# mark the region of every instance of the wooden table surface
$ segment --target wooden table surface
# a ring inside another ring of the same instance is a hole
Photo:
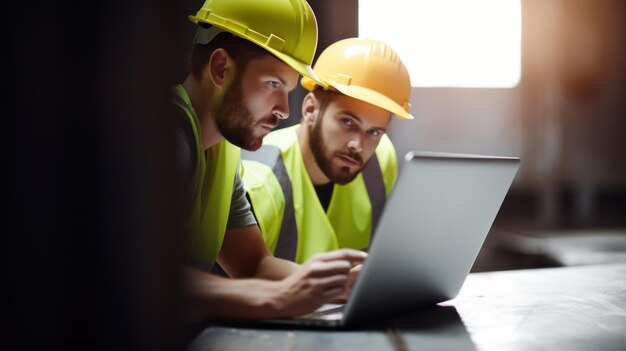
[[[381,321],[379,325],[353,330],[276,329],[209,325],[189,344],[188,350],[273,350],[380,350],[562,350],[605,350],[626,351],[626,263],[598,265],[479,273],[470,274],[457,298],[429,309],[414,311],[394,319]]]

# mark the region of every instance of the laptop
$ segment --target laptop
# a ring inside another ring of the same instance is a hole
[[[479,252],[519,167],[520,158],[511,157],[425,152],[409,152],[406,156],[394,189],[388,199],[370,246],[369,255],[364,264],[346,305],[325,305],[311,314],[289,318],[263,320],[263,323],[324,327],[349,326],[400,314],[456,298]]]

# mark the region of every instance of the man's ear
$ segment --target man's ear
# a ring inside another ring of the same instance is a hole
[[[204,71],[206,75],[207,73],[212,82],[216,87],[220,87],[224,86],[228,79],[230,73],[234,68],[234,63],[227,51],[221,48],[218,48],[211,54],[208,65],[208,69]]]
[[[305,97],[302,104],[302,117],[306,124],[313,124],[317,118],[319,113],[319,103],[315,96],[311,91]]]

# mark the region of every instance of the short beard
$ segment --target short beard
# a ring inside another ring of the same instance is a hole
[[[345,166],[335,169],[332,167],[331,158],[332,156],[328,150],[324,141],[321,130],[322,116],[324,111],[320,110],[318,118],[310,129],[310,147],[316,162],[318,166],[329,180],[334,183],[343,185],[352,182],[361,171],[363,163],[362,158],[359,154],[353,153],[348,153],[348,155],[358,161],[362,165],[359,169],[353,173],[350,173],[350,168]]]
[[[224,98],[220,105],[216,108],[215,117],[217,129],[226,140],[235,145],[244,149],[252,151],[259,149],[262,144],[263,137],[254,137],[254,131],[258,124],[253,122],[254,118],[244,103],[240,76],[238,73],[225,93]],[[274,120],[270,121],[278,123],[277,117],[271,116]]]

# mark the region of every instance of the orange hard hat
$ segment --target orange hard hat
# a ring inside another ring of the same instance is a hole
[[[411,89],[410,77],[408,71],[395,51],[382,41],[358,38],[351,38],[338,41],[326,48],[320,55],[312,69],[323,83],[346,95],[369,103],[382,108],[394,114],[401,119],[414,119],[411,114],[409,101]],[[318,83],[308,77],[303,77],[300,84],[311,92]]]

